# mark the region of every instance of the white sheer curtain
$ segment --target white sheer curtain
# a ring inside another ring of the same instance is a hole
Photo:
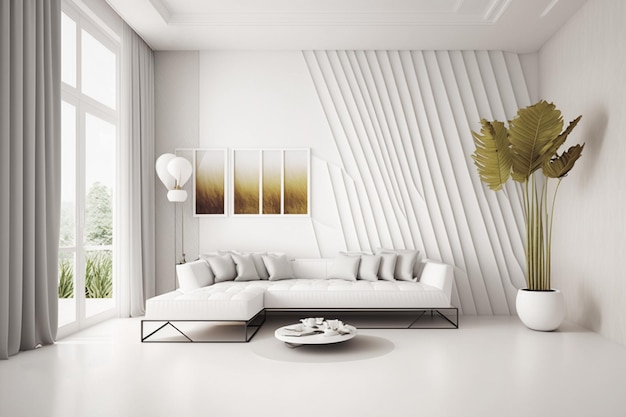
[[[154,53],[148,46],[128,25],[124,24],[124,30],[122,39],[121,144],[118,156],[120,163],[120,196],[118,200],[119,226],[117,243],[118,264],[117,285],[118,313],[120,317],[138,316],[144,314],[144,299],[155,294],[155,268],[154,161]]]
[[[33,349],[39,345],[53,343],[56,336],[58,315],[57,282],[58,246],[60,223],[61,100],[60,89],[61,77],[60,0],[3,0],[0,4],[0,187],[3,193],[0,203],[0,358],[5,359],[23,350]]]

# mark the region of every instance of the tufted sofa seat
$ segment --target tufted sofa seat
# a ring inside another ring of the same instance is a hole
[[[147,300],[146,319],[155,320],[180,320],[245,321],[250,319],[264,309],[264,298],[265,288],[261,286],[223,285],[217,284],[205,287],[188,292],[174,291]]]

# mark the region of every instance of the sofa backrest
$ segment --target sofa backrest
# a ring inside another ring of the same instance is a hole
[[[297,258],[293,260],[292,265],[295,278],[312,279],[325,279],[327,278],[334,259],[332,258]]]
[[[452,287],[454,279],[454,274],[453,267],[447,264],[427,259],[421,261],[416,269],[420,272],[416,274],[419,281],[425,284],[433,286],[440,289],[451,298]],[[326,279],[332,268],[335,258],[297,258],[292,260],[292,265],[295,278],[312,279]]]

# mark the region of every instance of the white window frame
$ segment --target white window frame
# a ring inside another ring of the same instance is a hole
[[[61,338],[82,329],[115,316],[115,306],[102,313],[86,317],[86,299],[84,295],[85,281],[85,255],[88,250],[94,248],[84,245],[86,201],[85,175],[86,169],[86,113],[90,114],[114,125],[116,133],[116,150],[120,145],[120,82],[121,40],[112,30],[96,19],[81,1],[76,4],[68,0],[62,3],[62,12],[76,23],[76,87],[61,82],[62,100],[75,107],[76,111],[75,125],[76,139],[76,165],[75,170],[76,182],[75,186],[76,194],[74,247],[59,247],[59,253],[74,253],[74,277],[75,321],[59,327],[57,337]],[[81,40],[83,29],[114,53],[116,57],[116,108],[113,109],[81,92],[81,52]],[[115,186],[112,204],[113,216],[113,244],[109,247],[98,246],[97,249],[111,249],[115,264],[116,232],[117,226],[116,203],[120,187],[117,166]],[[116,269],[114,265],[113,270],[113,298],[115,299],[116,289]]]

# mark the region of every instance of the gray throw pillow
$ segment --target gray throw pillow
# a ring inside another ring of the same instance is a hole
[[[361,258],[358,256],[340,255],[335,258],[328,276],[331,280],[332,278],[345,280],[352,281],[356,281],[359,265]]]
[[[378,275],[379,279],[387,281],[395,281],[394,274],[397,255],[394,253],[380,253],[381,259]]]
[[[396,280],[407,281],[416,281],[416,268],[419,252],[420,251],[408,249],[387,249],[381,248],[376,251],[377,254],[393,253],[397,255],[394,273],[394,277]]]
[[[286,279],[293,279],[294,277],[293,269],[291,264],[285,255],[278,256],[270,255],[263,255],[262,258],[265,265],[269,274],[269,280],[274,281]]]
[[[239,254],[233,253],[231,255],[234,262],[236,266],[237,275],[234,281],[247,281],[260,280],[253,258],[251,254]]]
[[[208,264],[205,260],[200,259],[190,262],[176,265],[176,272],[180,291],[184,292],[188,292],[193,290],[199,288],[211,285],[214,283],[214,276]]]
[[[374,281],[378,281],[378,272],[380,267],[381,259],[381,255],[367,255],[365,254],[360,256],[361,260],[359,266],[357,277],[359,280]]]
[[[237,271],[233,260],[231,255],[225,255],[221,256],[209,256],[207,260],[215,277],[215,282],[218,283],[218,282],[231,281],[235,279],[237,275]]]

